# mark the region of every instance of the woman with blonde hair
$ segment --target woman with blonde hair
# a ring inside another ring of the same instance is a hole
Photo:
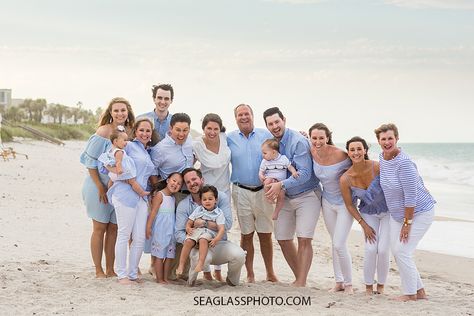
[[[87,168],[88,173],[83,186],[82,193],[88,216],[92,219],[93,229],[90,242],[91,253],[96,272],[96,278],[102,278],[115,276],[114,267],[114,250],[117,233],[116,217],[114,210],[107,197],[107,184],[109,180],[108,175],[98,173],[98,157],[105,152],[111,147],[110,136],[113,132],[120,125],[124,126],[129,135],[135,119],[130,103],[126,99],[119,97],[115,97],[109,103],[107,109],[103,112],[99,121],[97,130],[89,139],[85,149],[80,158],[80,162]],[[105,253],[106,268],[105,273],[102,267],[102,253]]]

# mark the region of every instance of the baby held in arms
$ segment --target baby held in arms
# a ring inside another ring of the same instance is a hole
[[[198,272],[202,271],[209,247],[213,247],[223,238],[225,231],[225,218],[223,212],[217,207],[218,191],[214,186],[205,185],[200,189],[201,206],[198,206],[189,217],[186,226],[186,230],[187,236],[184,242],[178,267],[175,274],[179,277],[183,274],[183,270],[192,248],[197,247],[199,250],[199,259],[194,271]],[[194,226],[194,222],[197,218],[205,221],[204,227],[196,228]],[[214,223],[214,225],[209,226],[210,223]],[[217,230],[215,228],[217,224]]]

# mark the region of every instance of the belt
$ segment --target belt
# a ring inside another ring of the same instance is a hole
[[[263,185],[255,187],[251,187],[243,185],[237,182],[238,183],[234,183],[235,185],[239,187],[253,192],[257,192],[261,190],[262,188],[263,190]]]

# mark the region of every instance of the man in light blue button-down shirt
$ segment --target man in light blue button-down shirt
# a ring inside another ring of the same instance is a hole
[[[260,247],[266,270],[266,281],[278,282],[273,267],[273,249],[272,242],[273,222],[272,218],[273,206],[265,198],[262,184],[258,176],[260,164],[262,160],[261,146],[264,141],[273,137],[267,130],[260,128],[254,128],[253,112],[250,106],[245,104],[240,104],[234,110],[238,130],[228,133],[227,140],[231,153],[232,172],[231,176],[233,205],[236,210],[241,232],[241,246],[247,253],[246,260],[247,282],[254,283],[255,279],[253,267],[254,250],[253,241],[254,232],[256,231],[260,242]]]
[[[312,262],[313,252],[311,243],[321,208],[319,181],[313,171],[309,141],[298,132],[285,127],[287,121],[277,106],[266,110],[263,116],[267,127],[274,137],[279,140],[280,148],[280,153],[286,155],[299,174],[299,177],[295,178],[288,174],[288,178],[282,181],[270,184],[266,196],[270,198],[276,198],[281,190],[286,190],[284,205],[275,223],[275,236],[279,243],[285,258],[295,276],[294,286],[302,287],[306,286],[307,276]],[[296,232],[298,247],[296,248],[293,240]]]
[[[153,111],[145,113],[137,117],[144,116],[150,118],[154,124],[154,128],[160,137],[160,141],[164,139],[167,132],[168,132],[172,115],[169,112],[169,108],[173,101],[174,97],[174,92],[173,87],[169,84],[161,84],[157,85],[152,85],[152,97],[155,104],[155,108]]]

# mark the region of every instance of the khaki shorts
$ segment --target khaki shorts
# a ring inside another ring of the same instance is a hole
[[[213,239],[216,234],[208,229],[206,228],[197,228],[193,231],[192,235],[188,235],[186,238],[186,239],[190,239],[195,241],[197,244],[199,241],[199,239],[205,239],[209,241]]]
[[[278,240],[293,240],[295,233],[297,237],[308,238],[313,238],[315,229],[321,210],[321,195],[319,190],[312,190],[292,199],[285,197],[284,204],[275,223],[275,238]]]
[[[268,203],[264,196],[264,189],[254,192],[237,186],[233,184],[232,187],[232,195],[233,205],[237,213],[237,216],[242,234],[246,235],[254,232],[261,233],[273,233],[273,224],[272,215],[274,208],[273,204]]]

